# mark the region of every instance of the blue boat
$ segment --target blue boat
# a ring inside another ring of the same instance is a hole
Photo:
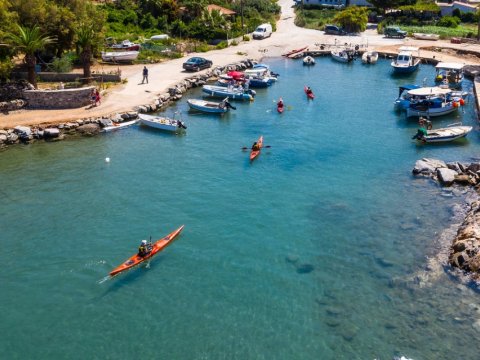
[[[420,63],[420,59],[414,57],[413,52],[417,51],[418,54],[418,48],[412,47],[400,47],[399,49],[400,51],[395,60],[390,63],[395,73],[400,74],[406,74],[414,72],[418,69]]]
[[[229,103],[227,97],[220,103],[215,102],[198,99],[192,99],[186,100],[190,108],[201,112],[212,113],[224,113],[228,112],[230,108],[236,110],[236,108]]]
[[[255,94],[254,90],[246,90],[238,88],[226,88],[221,86],[209,85],[205,85],[202,87],[202,91],[210,96],[215,97],[226,98],[237,100],[244,100],[253,101]]]
[[[395,100],[394,105],[395,110],[399,111],[406,110],[410,108],[412,103],[418,103],[422,101],[427,99],[432,100],[441,97],[446,97],[448,101],[455,99],[459,100],[462,99],[465,101],[469,95],[467,91],[457,91],[440,87],[421,87],[417,85],[409,84],[399,87],[399,97]]]
[[[408,91],[411,90],[420,88],[420,86],[412,84],[406,84],[408,85],[403,85],[399,87],[399,94],[397,99],[395,100],[394,105],[395,110],[405,110],[409,107],[410,103],[410,100],[411,96],[409,96]]]

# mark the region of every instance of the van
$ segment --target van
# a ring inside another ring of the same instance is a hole
[[[266,23],[258,26],[252,35],[253,37],[253,39],[263,39],[271,36],[272,32],[272,27],[270,23]]]

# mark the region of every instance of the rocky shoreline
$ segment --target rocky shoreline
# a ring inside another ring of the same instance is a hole
[[[101,132],[103,127],[107,126],[113,122],[120,123],[138,118],[138,113],[145,113],[154,112],[166,107],[173,102],[180,100],[185,92],[192,88],[201,86],[205,84],[209,81],[215,80],[220,75],[231,70],[244,70],[253,66],[254,62],[250,58],[236,63],[211,69],[204,73],[184,79],[171,87],[164,93],[160,94],[153,103],[136,106],[132,110],[120,114],[116,113],[105,117],[95,118],[84,118],[74,121],[57,124],[51,124],[47,123],[32,127],[24,126],[17,126],[13,128],[0,130],[0,150],[5,149],[12,145],[21,144],[28,144],[37,141],[60,141],[71,135],[93,136]]]
[[[457,268],[470,275],[473,281],[480,281],[480,200],[473,200],[468,206],[465,217],[458,229],[450,247],[448,262],[452,267]],[[480,193],[480,161],[469,163],[453,162],[445,163],[443,160],[424,158],[417,161],[412,172],[415,176],[425,176],[433,179],[444,186],[467,186],[472,187],[478,193]]]

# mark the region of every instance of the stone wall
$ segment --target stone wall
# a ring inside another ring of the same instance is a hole
[[[66,73],[44,72],[36,73],[40,81],[49,82],[66,82],[64,83],[73,82],[80,82],[83,78],[83,73]],[[108,74],[92,73],[91,78],[98,82],[121,82],[121,75],[117,74]],[[12,78],[17,79],[27,79],[27,72],[17,72],[12,74]]]
[[[85,87],[83,88],[57,90],[27,90],[23,92],[23,97],[27,102],[27,109],[60,109],[77,108],[89,105],[91,101],[91,92],[94,87]]]

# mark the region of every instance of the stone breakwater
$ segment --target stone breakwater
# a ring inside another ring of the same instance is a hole
[[[24,126],[18,126],[8,129],[0,129],[0,149],[16,144],[27,144],[38,140],[51,141],[55,141],[62,140],[71,135],[93,136],[101,132],[102,128],[112,123],[120,123],[132,120],[137,118],[139,113],[145,113],[154,112],[166,107],[171,103],[180,100],[187,91],[192,88],[201,86],[230,70],[244,70],[253,66],[254,62],[248,59],[227,66],[217,67],[209,70],[204,73],[187,78],[179,82],[162,93],[158,95],[158,97],[153,103],[149,104],[138,105],[131,110],[124,113],[115,113],[105,117],[97,118],[84,118],[65,123],[55,124],[46,123],[32,127]]]
[[[453,266],[471,274],[475,280],[480,280],[480,201],[477,200],[470,203],[464,220],[459,227],[455,236],[449,252],[448,262]],[[444,186],[472,186],[478,193],[480,189],[480,162],[465,163],[457,162],[446,163],[440,160],[425,158],[417,161],[412,171],[414,175],[427,176],[437,181]]]

